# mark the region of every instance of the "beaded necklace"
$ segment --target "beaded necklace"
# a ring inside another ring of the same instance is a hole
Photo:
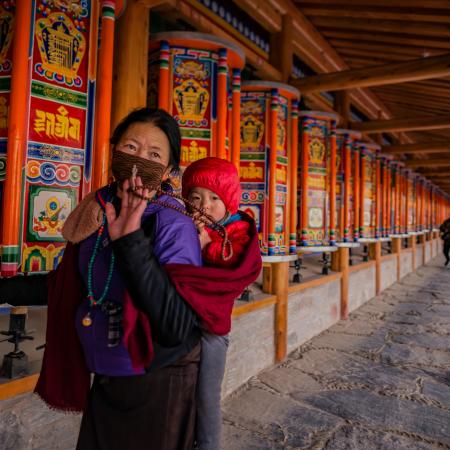
[[[104,214],[101,226],[97,232],[97,236],[93,252],[88,264],[88,272],[87,283],[88,291],[87,298],[91,307],[102,305],[109,291],[112,279],[113,269],[114,271],[115,256],[113,251],[112,253],[107,278],[103,291],[98,299],[94,299],[93,284],[93,269],[100,245],[105,227],[106,221],[106,215]],[[92,319],[89,311],[82,320],[82,324],[87,327],[92,324]]]

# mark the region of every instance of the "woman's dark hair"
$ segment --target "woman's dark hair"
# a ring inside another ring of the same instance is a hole
[[[135,123],[150,123],[157,127],[164,132],[168,139],[170,147],[170,154],[169,163],[172,167],[172,171],[178,171],[179,169],[181,146],[181,136],[178,124],[173,117],[164,110],[160,109],[143,108],[139,108],[128,114],[116,127],[109,142],[114,146],[118,143],[123,135],[130,126]]]

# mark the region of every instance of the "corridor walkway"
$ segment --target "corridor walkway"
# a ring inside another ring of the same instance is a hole
[[[286,362],[251,379],[247,386],[227,399],[224,406],[223,450],[303,449],[328,450],[413,450],[450,449],[450,267],[443,268],[443,259],[439,256],[385,291],[352,314],[349,320],[340,322],[291,354]]]

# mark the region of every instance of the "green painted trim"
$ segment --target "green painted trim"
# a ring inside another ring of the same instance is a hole
[[[63,103],[79,107],[87,108],[87,95],[82,93],[72,91],[62,88],[45,83],[32,80],[31,92],[34,96],[48,100],[53,100],[59,103]]]

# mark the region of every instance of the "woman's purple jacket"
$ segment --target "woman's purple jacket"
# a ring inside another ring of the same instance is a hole
[[[76,320],[76,327],[83,349],[88,368],[93,373],[110,376],[126,376],[140,374],[132,366],[130,357],[122,341],[116,346],[108,347],[108,319],[105,313],[98,307],[90,308],[87,298],[77,311]],[[200,244],[195,226],[190,218],[170,208],[150,203],[143,215],[143,222],[150,214],[156,214],[156,224],[154,238],[154,251],[161,265],[172,263],[202,265]],[[111,259],[111,250],[106,228],[106,232],[99,248],[93,270],[93,288],[94,296],[97,300],[102,294],[106,281]],[[97,237],[97,232],[80,243],[79,260],[79,270],[87,286],[88,267]],[[111,284],[107,296],[107,300],[117,303],[122,303],[125,287],[118,270],[114,268]],[[164,195],[157,199],[181,207],[181,203],[169,196]],[[82,320],[90,310],[91,326],[86,327],[81,324]],[[100,193],[106,201],[108,188],[103,188]]]

